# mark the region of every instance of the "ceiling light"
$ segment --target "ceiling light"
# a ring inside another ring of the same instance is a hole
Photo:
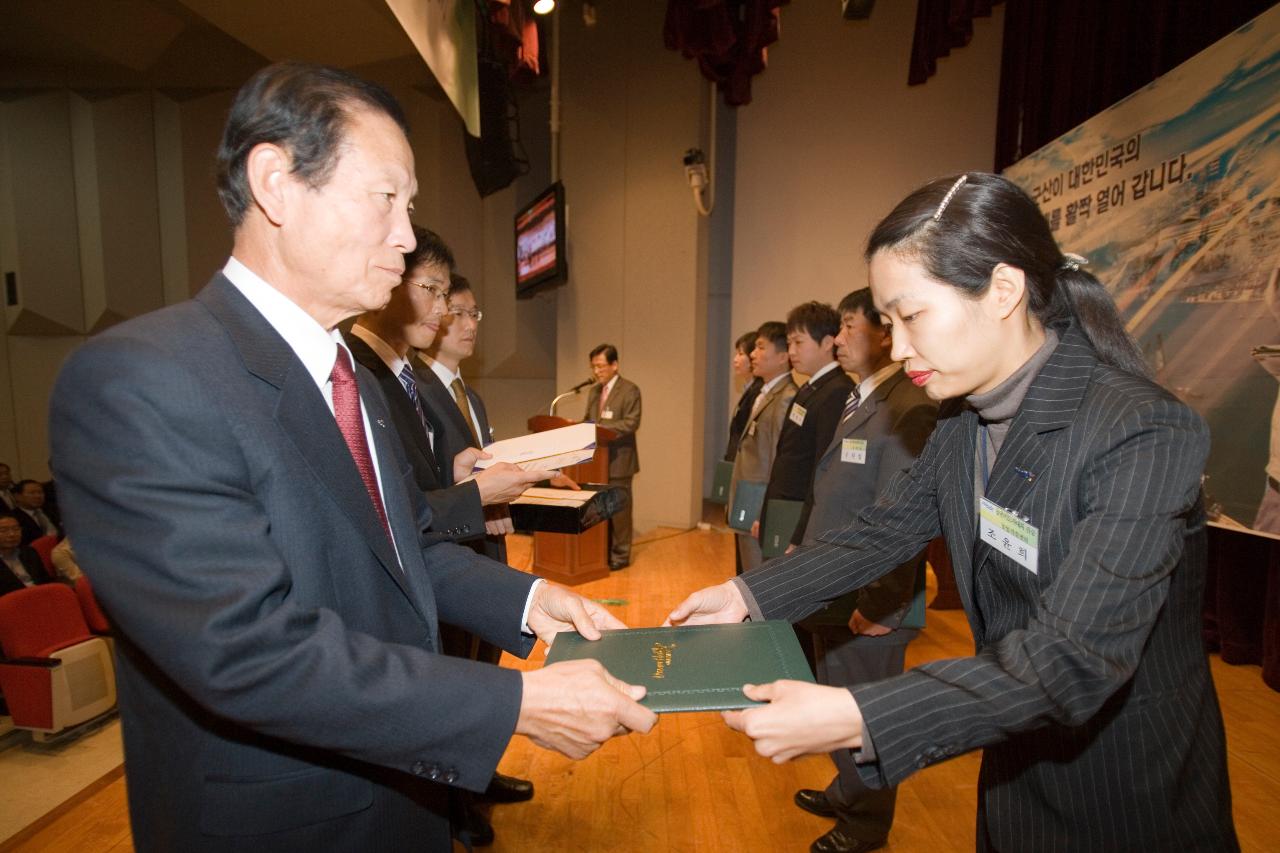
[[[555,6],[555,0],[535,0],[533,7],[533,11],[537,14],[542,15],[548,14],[554,10]]]

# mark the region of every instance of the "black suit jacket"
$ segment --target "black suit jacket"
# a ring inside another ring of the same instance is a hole
[[[27,573],[36,585],[46,584],[56,580],[46,569],[38,553],[32,548],[25,546],[19,546],[19,559]],[[3,560],[0,560],[0,596],[26,587],[25,585]]]
[[[139,851],[450,850],[446,785],[484,790],[514,730],[522,696],[519,673],[438,654],[438,621],[447,619],[514,653],[527,654],[534,644],[519,628],[532,579],[430,533],[431,519],[378,383],[365,367],[354,366],[377,457],[393,550],[323,394],[290,347],[229,281],[219,274],[195,299],[110,328],[73,353],[58,379],[51,402],[52,460],[81,565],[117,631],[117,670],[134,842]]]
[[[724,457],[724,461],[733,461],[743,433],[750,418],[751,408],[763,385],[763,381],[758,377],[753,377],[751,382],[745,387],[736,405],[729,427],[729,437]]]
[[[923,453],[907,473],[896,476],[884,497],[847,528],[823,534],[819,543],[739,578],[765,616],[800,619],[825,600],[866,585],[944,533],[977,650],[972,657],[928,663],[892,679],[853,688],[877,760],[860,766],[865,781],[878,786],[896,784],[915,771],[970,749],[985,749],[979,781],[977,847],[981,850],[1236,850],[1222,722],[1199,629],[1207,547],[1199,482],[1209,445],[1208,429],[1193,411],[1151,382],[1103,365],[1081,332],[1068,328],[1013,419],[985,490],[990,501],[1025,516],[1038,530],[1038,575],[977,539],[974,476],[978,421],[976,413],[955,406],[945,412]]]
[[[415,479],[432,510],[432,530],[448,535],[456,541],[475,539],[484,535],[484,514],[478,487],[474,481],[452,486],[452,457],[448,458],[449,472],[447,476],[443,473],[441,459],[432,450],[430,441],[414,407],[399,380],[375,351],[356,335],[348,333],[345,338],[356,360],[370,370],[378,381],[388,402],[393,422],[414,472]],[[439,430],[438,424],[433,422],[433,430]]]
[[[793,538],[798,542],[802,538],[812,506],[812,485],[815,465],[819,454],[829,443],[839,421],[848,395],[855,385],[852,380],[838,365],[815,381],[811,380],[800,387],[788,407],[779,436],[761,515],[760,533],[763,537],[768,501],[776,499],[803,501],[804,505]],[[801,408],[804,413],[801,424],[797,422]]]
[[[848,420],[839,423],[826,449],[817,457],[807,529],[797,529],[795,544],[815,544],[824,533],[856,523],[860,511],[885,494],[895,475],[908,469],[923,449],[937,421],[938,406],[899,369],[874,388]],[[827,621],[847,622],[854,609],[878,624],[898,629],[912,601],[924,568],[925,556],[923,550],[868,586],[842,598],[824,616]],[[844,461],[842,452],[845,439],[864,442],[864,461]]]
[[[446,386],[432,368],[420,360],[416,369],[420,378],[419,389],[426,394],[423,399],[430,416],[438,426],[436,435],[437,449],[444,446],[453,455],[475,445],[470,429],[455,401],[452,390]],[[482,446],[492,442],[493,432],[482,397],[464,380],[464,388],[476,418],[476,426]],[[506,551],[505,536],[486,535],[468,543],[480,553],[500,562],[506,562]],[[452,468],[447,475],[448,482],[452,483]]]
[[[24,546],[28,545],[33,541],[47,535],[36,520],[31,517],[27,512],[20,508],[15,508],[11,513],[19,522],[22,532],[21,544]],[[58,537],[63,534],[62,527],[46,512],[45,514],[55,526]]]

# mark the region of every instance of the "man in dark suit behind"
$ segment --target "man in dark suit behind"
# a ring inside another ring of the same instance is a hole
[[[12,493],[15,504],[14,515],[21,524],[23,533],[22,544],[29,545],[32,541],[47,536],[61,537],[62,530],[55,520],[44,511],[45,501],[45,493],[43,485],[38,481],[25,478],[14,485]]]
[[[854,384],[835,359],[834,342],[840,327],[840,318],[835,309],[826,303],[808,302],[791,309],[786,320],[788,354],[794,371],[810,377],[797,391],[788,408],[780,432],[756,535],[763,537],[772,500],[785,500],[803,503],[797,525],[784,541],[799,542],[806,526],[815,464],[818,455],[828,444],[840,419],[844,403]]]
[[[394,430],[386,398],[371,373],[352,362],[336,328],[343,319],[385,306],[415,242],[408,217],[417,183],[402,110],[389,93],[337,69],[282,63],[261,70],[236,95],[218,156],[218,190],[235,229],[232,259],[195,299],[110,328],[72,355],[58,379],[50,405],[53,464],[81,563],[117,629],[118,676],[134,845],[141,851],[448,851],[450,789],[484,790],[513,732],[580,758],[614,733],[652,727],[654,716],[633,701],[643,692],[610,680],[599,666],[550,667],[523,673],[438,655],[438,621],[448,619],[520,655],[571,624],[590,637],[618,620],[569,591],[487,560],[430,532],[432,519]]]
[[[840,368],[861,378],[848,398],[834,435],[817,459],[806,530],[800,531],[801,545],[813,545],[825,531],[842,529],[854,521],[858,513],[885,493],[893,475],[910,467],[923,448],[937,421],[938,404],[906,377],[899,364],[891,360],[892,337],[873,305],[869,288],[849,293],[840,303],[841,328],[835,342]],[[843,597],[803,623],[814,637],[819,682],[849,687],[902,673],[906,649],[923,625],[925,555],[922,551],[873,583]],[[876,789],[863,784],[848,750],[831,752],[838,774],[824,791],[804,789],[796,793],[795,802],[812,813],[837,819],[837,825],[812,844],[814,853],[862,853],[885,845],[893,821],[897,789],[893,786]]]
[[[443,321],[453,254],[439,236],[426,228],[414,226],[416,248],[405,256],[406,271],[402,284],[393,290],[391,299],[384,308],[362,314],[345,337],[355,359],[372,372],[383,390],[417,482],[433,512],[433,531],[446,534],[458,542],[474,541],[486,535],[485,507],[504,504],[552,472],[526,472],[508,463],[497,463],[462,483],[479,454],[462,449],[451,456],[442,455],[453,450],[444,438],[445,426],[438,412],[422,402],[427,390],[412,362],[416,351],[431,346]]]
[[[41,559],[34,549],[22,544],[22,529],[18,519],[9,513],[2,513],[0,517],[0,595],[27,587],[51,582],[56,579],[45,567]]]
[[[631,561],[633,502],[632,481],[639,468],[636,434],[641,422],[641,393],[639,387],[619,375],[618,350],[608,343],[599,345],[590,352],[590,366],[596,382],[589,390],[584,420],[614,431],[618,437],[608,445],[610,485],[623,489],[626,500],[608,523],[610,544],[609,563],[612,570],[624,569]]]

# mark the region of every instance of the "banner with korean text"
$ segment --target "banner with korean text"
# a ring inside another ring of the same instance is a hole
[[[1214,440],[1204,482],[1211,510],[1220,522],[1280,535],[1280,138],[1280,8],[1276,7],[1130,96],[1005,171],[1037,201],[1063,250],[1088,257],[1089,268],[1110,290],[1129,329],[1142,348],[1157,380],[1194,408],[1209,422]]]

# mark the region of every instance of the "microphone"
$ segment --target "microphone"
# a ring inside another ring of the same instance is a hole
[[[595,383],[595,378],[590,378],[573,387],[569,390],[555,397],[550,406],[548,414],[554,416],[557,404],[562,400],[578,393],[584,388]]]

